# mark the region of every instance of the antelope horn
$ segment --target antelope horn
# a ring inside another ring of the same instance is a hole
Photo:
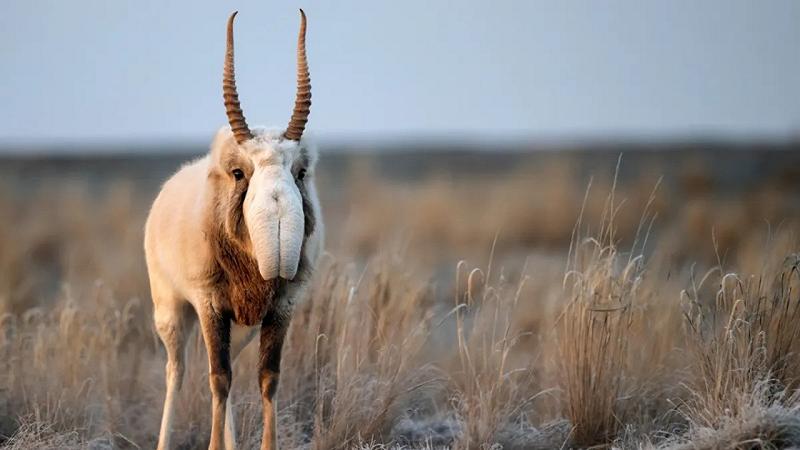
[[[297,49],[297,89],[294,109],[290,121],[284,134],[285,138],[290,140],[299,141],[302,135],[310,113],[311,97],[311,87],[306,52],[305,40],[306,32],[306,17],[304,11],[300,8],[301,20]]]
[[[241,108],[236,87],[234,63],[234,46],[233,29],[234,19],[239,11],[235,11],[230,16],[227,23],[227,42],[223,76],[223,96],[228,120],[236,141],[240,144],[253,138],[253,136],[247,124]]]

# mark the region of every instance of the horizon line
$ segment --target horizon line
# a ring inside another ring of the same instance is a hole
[[[476,151],[509,150],[522,151],[579,149],[574,147],[603,147],[611,145],[647,146],[689,145],[694,144],[743,146],[756,144],[782,146],[800,145],[800,130],[790,133],[719,133],[702,131],[681,133],[519,133],[481,133],[458,131],[407,133],[326,133],[313,135],[313,142],[319,147],[329,151],[342,152],[369,152],[383,147],[398,151],[403,146],[409,146],[411,150],[427,147],[437,149],[461,149]],[[12,139],[4,140],[0,136],[0,156],[86,155],[149,154],[165,149],[179,153],[202,153],[210,144],[211,140],[197,137],[82,139],[43,140],[26,142]],[[192,152],[191,148],[197,148],[199,152]]]

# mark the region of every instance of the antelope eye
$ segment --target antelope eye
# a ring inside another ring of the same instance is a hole
[[[237,169],[232,170],[232,174],[236,181],[241,180],[244,178],[244,172],[240,169],[237,168]]]
[[[305,178],[306,174],[306,170],[305,168],[301,168],[298,172],[297,174],[297,178],[298,180],[302,180]]]

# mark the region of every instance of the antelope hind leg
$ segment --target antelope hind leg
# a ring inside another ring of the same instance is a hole
[[[185,364],[185,350],[188,336],[194,322],[194,315],[187,303],[177,302],[170,302],[165,298],[153,292],[154,302],[154,318],[156,329],[166,349],[167,359],[165,370],[166,386],[166,391],[157,449],[166,450],[170,448],[171,435],[175,404],[175,399],[181,388]]]

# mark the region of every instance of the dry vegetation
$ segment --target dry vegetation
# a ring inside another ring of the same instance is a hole
[[[369,164],[357,163],[334,181],[320,180],[329,228],[328,248],[309,298],[296,311],[285,348],[278,398],[281,448],[493,448],[518,449],[581,448],[780,448],[800,445],[800,258],[795,234],[800,216],[797,184],[764,180],[740,193],[719,193],[699,172],[660,182],[657,168],[614,183],[613,170],[582,178],[569,164],[557,160],[545,166],[521,167],[502,176],[432,176],[412,181],[383,179]],[[51,178],[30,191],[7,185],[0,190],[0,443],[9,448],[152,448],[156,442],[164,388],[164,353],[151,325],[151,306],[141,247],[143,223],[152,190],[125,180],[95,186],[84,180]],[[176,441],[185,449],[207,445],[210,400],[203,344],[195,338],[178,409]],[[235,364],[234,400],[239,439],[245,448],[252,448],[260,435],[260,400],[256,391],[254,348],[248,348]]]

